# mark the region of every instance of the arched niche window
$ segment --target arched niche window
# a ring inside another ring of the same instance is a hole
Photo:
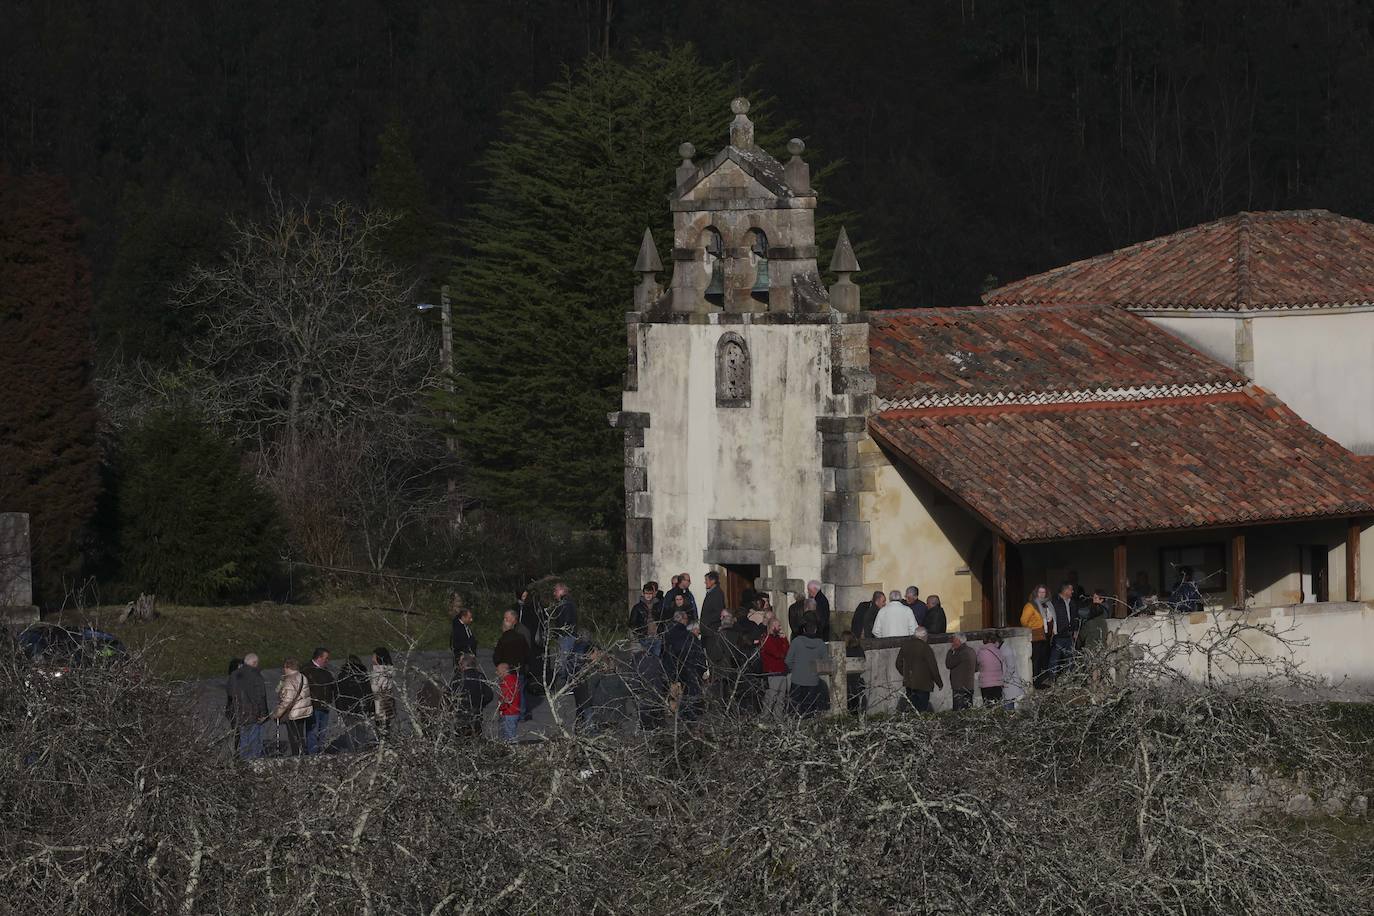
[[[755,277],[751,290],[751,294],[755,299],[766,302],[769,296],[770,282],[768,254],[768,240],[766,234],[760,229],[753,229],[749,234],[749,256]]]
[[[721,234],[713,227],[708,226],[703,232],[702,238],[705,255],[705,266],[709,279],[705,294],[707,300],[718,305],[723,304],[724,296],[723,269],[723,244]]]
[[[739,334],[727,331],[718,341],[716,353],[716,407],[750,407],[751,389],[751,363],[747,344]]]

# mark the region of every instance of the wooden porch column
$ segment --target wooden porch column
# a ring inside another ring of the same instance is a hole
[[[1242,609],[1246,606],[1247,588],[1245,571],[1246,561],[1245,533],[1239,531],[1232,534],[1230,558],[1232,590],[1233,606]]]
[[[1345,544],[1346,576],[1346,600],[1353,602],[1360,600],[1360,546],[1362,519],[1349,519],[1347,525]]]
[[[994,627],[1004,627],[1008,625],[1007,619],[1006,542],[1004,538],[995,534],[993,546],[993,578],[992,587],[993,591],[992,614]]]
[[[1129,612],[1128,599],[1128,569],[1126,537],[1118,538],[1113,550],[1113,582],[1117,603],[1112,609],[1112,617],[1127,617]]]

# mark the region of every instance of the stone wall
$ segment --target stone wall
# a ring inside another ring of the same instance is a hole
[[[1339,698],[1366,699],[1374,687],[1374,607],[1365,602],[1333,602],[1184,615],[1160,615],[1109,621],[1110,630],[1120,638],[1129,639],[1148,658],[1160,660],[1197,682],[1207,682],[1209,655],[1203,649],[1210,645],[1214,679],[1260,678],[1278,666],[1291,664],[1306,676],[1317,678]],[[1247,661],[1239,665],[1226,656],[1242,653]],[[1277,636],[1253,629],[1254,625],[1273,629]]]
[[[903,640],[896,639],[866,640],[865,665],[864,669],[866,686],[868,693],[868,711],[889,713],[899,711],[904,700],[901,676],[896,670],[895,661]],[[975,651],[983,644],[983,636],[998,631],[1015,655],[1017,678],[1028,694],[1031,690],[1029,682],[1031,669],[1030,631],[1017,627],[993,631],[970,631],[966,634]],[[944,662],[949,649],[950,636],[946,634],[928,637],[944,682],[942,689],[932,693],[931,702],[936,711],[952,709],[952,695]]]
[[[8,512],[0,514],[0,623],[14,627],[20,627],[38,619],[38,610],[33,604],[29,514]]]

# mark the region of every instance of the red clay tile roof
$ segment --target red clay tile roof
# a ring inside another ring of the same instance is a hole
[[[1129,308],[1234,310],[1374,303],[1374,225],[1322,210],[1244,212],[1006,284],[983,296],[988,305],[1066,303],[1114,304]]]
[[[1103,392],[1128,389],[1186,389],[1185,393],[1245,387],[1244,377],[1140,317],[1117,308],[1069,305],[996,308],[975,307],[873,312],[869,315],[870,368],[876,379],[878,396],[893,406],[920,406],[957,403],[998,403],[1006,401],[1104,400]],[[1068,398],[1070,392],[1088,393],[1088,397]]]
[[[871,435],[1013,542],[1061,539],[1374,513],[1367,472],[1352,454],[1311,427],[1275,398],[1253,387],[1245,392],[1111,403],[888,410],[870,417]]]

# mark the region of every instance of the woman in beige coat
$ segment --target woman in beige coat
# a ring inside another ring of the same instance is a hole
[[[304,751],[305,724],[312,714],[313,708],[309,684],[300,670],[299,660],[288,658],[283,663],[283,672],[277,686],[278,703],[271,717],[285,724],[291,756],[300,756]]]

